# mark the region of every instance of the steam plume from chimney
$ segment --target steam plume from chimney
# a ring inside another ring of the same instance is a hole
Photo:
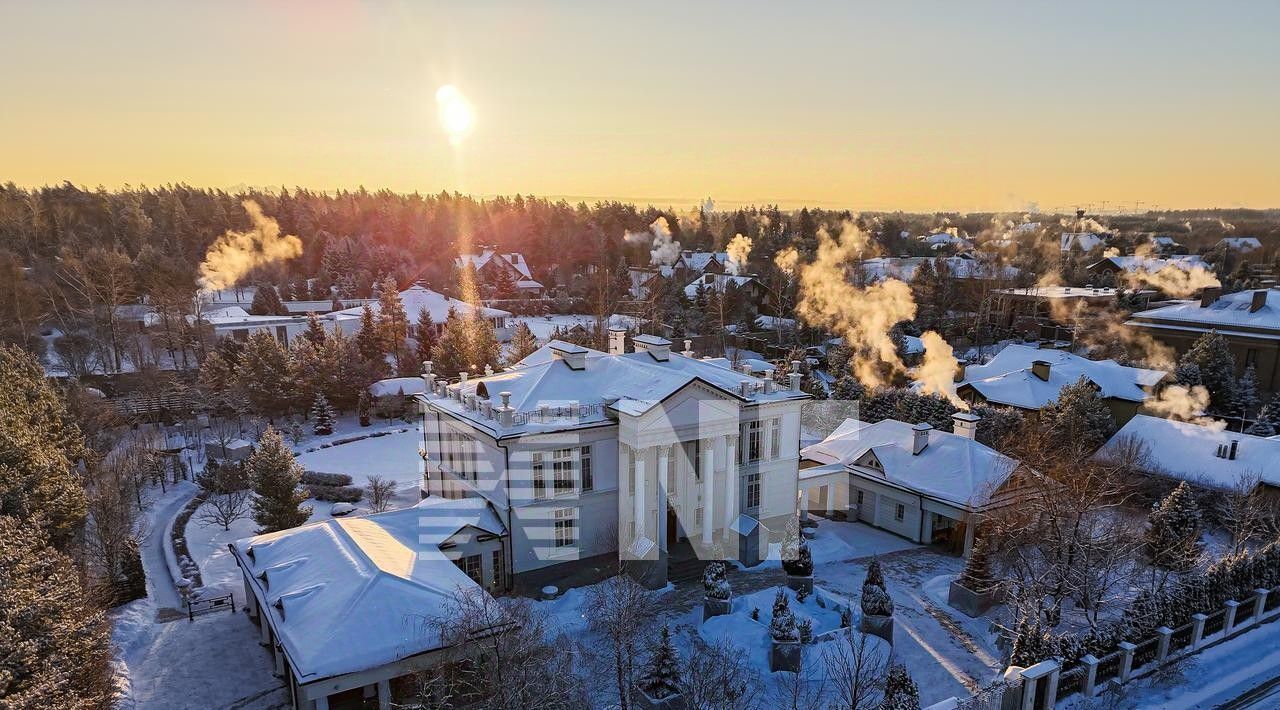
[[[731,275],[744,275],[747,270],[749,254],[752,248],[752,238],[740,234],[736,234],[726,247],[728,256],[726,268]]]
[[[799,252],[793,247],[787,247],[775,253],[774,264],[790,278],[796,275],[799,262]]]
[[[302,241],[294,235],[281,235],[278,221],[265,215],[258,203],[252,200],[243,200],[242,205],[250,217],[252,229],[242,232],[228,230],[210,246],[200,267],[199,285],[203,291],[220,290],[234,285],[255,268],[277,261],[294,258],[302,254]]]
[[[913,378],[920,386],[919,391],[924,394],[937,394],[945,397],[956,406],[966,410],[970,407],[954,393],[954,377],[957,367],[952,348],[939,334],[933,331],[925,331],[920,338],[924,346],[924,355],[922,363],[913,373]]]
[[[818,233],[819,245],[813,262],[800,267],[800,300],[796,311],[807,323],[839,332],[852,351],[851,366],[857,378],[867,386],[877,386],[885,383],[885,370],[901,373],[904,369],[889,330],[898,322],[914,318],[917,309],[907,283],[892,278],[864,287],[850,283],[848,270],[858,259],[871,255],[868,236],[850,221],[845,220],[838,237],[833,238],[824,226]]]
[[[1204,288],[1221,286],[1220,282],[1213,273],[1203,267],[1196,265],[1186,269],[1173,265],[1167,265],[1157,270],[1150,270],[1146,268],[1140,268],[1127,274],[1127,280],[1132,288],[1140,288],[1144,286],[1154,287],[1175,298],[1187,298]]]
[[[665,216],[659,216],[650,225],[649,232],[629,232],[624,235],[624,241],[631,244],[640,244],[649,242],[651,246],[650,254],[651,258],[650,263],[655,266],[672,265],[678,259],[681,251],[681,244],[672,237],[669,225]]]
[[[1200,385],[1189,387],[1174,384],[1165,387],[1156,398],[1146,402],[1145,407],[1154,414],[1179,421],[1193,422],[1220,431],[1226,428],[1226,422],[1208,417],[1203,414],[1209,403],[1210,397],[1206,388]]]

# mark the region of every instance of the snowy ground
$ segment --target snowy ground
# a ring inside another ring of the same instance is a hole
[[[423,461],[418,451],[422,443],[422,427],[397,421],[379,428],[372,427],[339,433],[325,439],[342,439],[382,431],[391,432],[384,435],[306,452],[317,445],[318,441],[303,442],[296,450],[305,451],[296,458],[304,469],[317,472],[346,474],[352,477],[354,486],[366,487],[369,475],[380,475],[395,482],[397,490],[391,507],[398,509],[416,504],[420,499],[420,487],[423,475]],[[313,507],[311,522],[328,518],[332,503],[310,500],[305,504]],[[356,504],[358,511],[367,512],[367,499]]]

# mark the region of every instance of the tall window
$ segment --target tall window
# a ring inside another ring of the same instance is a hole
[[[555,496],[568,495],[574,493],[573,466],[573,449],[555,449],[552,459],[552,465]]]
[[[761,477],[759,473],[753,473],[746,476],[746,509],[758,509],[760,505],[761,495]]]
[[[754,463],[760,461],[762,457],[763,435],[762,421],[757,420],[748,422],[745,426],[744,445],[742,446],[741,463]]]
[[[543,455],[541,452],[533,452],[532,457],[532,498],[538,500],[545,497],[545,475]]]
[[[577,514],[575,508],[563,508],[555,510],[553,515],[554,537],[554,548],[571,548],[577,544]]]
[[[675,458],[672,454],[673,450],[671,446],[664,446],[659,451],[659,456],[666,458],[666,470],[665,493],[668,495],[673,495],[677,493],[677,481],[676,462]]]
[[[628,494],[635,494],[635,473],[636,467],[635,452],[631,447],[624,445],[626,449],[627,472]]]
[[[905,516],[905,505],[898,503],[900,504],[896,504],[895,513],[895,520],[899,521],[903,521]]]
[[[770,420],[769,441],[769,450],[771,459],[778,459],[781,455],[781,418],[774,418]]]
[[[581,490],[585,492],[594,490],[593,475],[591,453],[591,447],[588,445],[580,448],[580,478]]]
[[[500,547],[493,551],[491,559],[492,567],[493,588],[497,590],[501,590],[505,589],[505,553],[504,548]]]

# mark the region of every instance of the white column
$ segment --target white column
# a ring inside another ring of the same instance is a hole
[[[389,680],[379,680],[377,684],[378,704],[379,710],[390,710],[390,705],[391,693]]]
[[[726,479],[725,502],[725,525],[726,533],[737,517],[738,506],[737,495],[739,487],[738,474],[736,459],[736,443],[733,436],[729,434],[726,438]]]
[[[635,530],[636,540],[645,536],[646,513],[644,461],[649,449],[636,449],[635,454],[635,464],[634,507],[633,517],[635,524]]]
[[[655,448],[657,458],[656,471],[657,479],[656,486],[659,492],[658,499],[658,518],[656,535],[658,539],[660,549],[667,550],[667,527],[666,514],[667,497],[672,491],[667,490],[668,480],[669,452],[671,447],[663,445]]]
[[[700,441],[702,460],[702,468],[701,472],[703,492],[703,518],[702,541],[704,545],[709,546],[713,543],[714,519],[714,439],[704,439]]]

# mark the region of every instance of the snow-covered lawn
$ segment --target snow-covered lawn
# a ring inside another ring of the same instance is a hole
[[[423,461],[418,451],[422,443],[421,426],[396,422],[386,429],[392,433],[307,451],[318,444],[306,441],[298,448],[304,452],[297,457],[298,462],[304,469],[317,472],[346,474],[352,477],[352,486],[367,487],[369,475],[379,475],[396,483],[397,488],[391,507],[395,509],[411,506],[420,501],[420,486],[423,474]],[[313,507],[311,522],[331,517],[329,513],[332,503],[310,499],[306,504]],[[378,431],[372,428],[327,437],[328,440],[338,440]],[[359,510],[367,512],[367,499],[356,504]]]
[[[809,541],[811,554],[816,565],[881,555],[922,547],[904,538],[860,522],[847,522],[819,519],[813,539]],[[770,544],[768,558],[758,566],[742,569],[747,572],[781,568],[781,543]]]

